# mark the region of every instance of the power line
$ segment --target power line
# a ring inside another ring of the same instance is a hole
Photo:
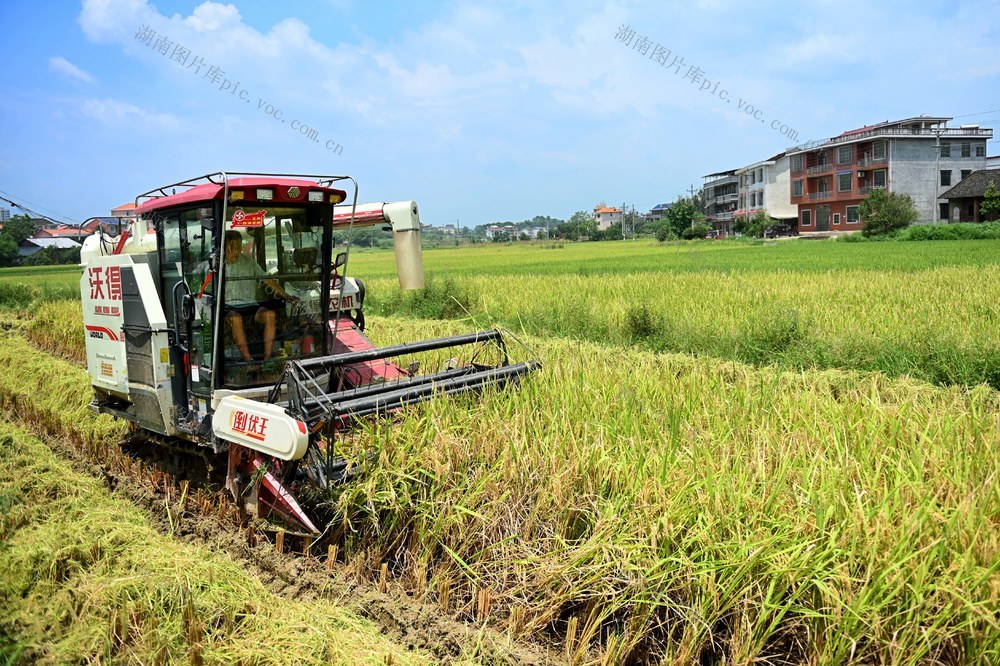
[[[34,216],[41,217],[60,224],[78,225],[78,222],[67,216],[55,212],[27,200],[20,196],[16,198],[34,206],[34,208],[30,208],[14,201],[9,193],[0,191],[0,199]],[[46,211],[51,214],[63,219],[59,220],[37,211]]]
[[[994,110],[986,111],[969,114],[960,115],[956,116],[953,116],[953,118],[959,118],[976,116],[981,115],[987,115],[985,114],[1000,112],[1000,109],[996,109]]]

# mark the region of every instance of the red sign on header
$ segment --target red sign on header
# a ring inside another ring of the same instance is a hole
[[[266,214],[266,210],[260,210],[256,212],[250,213],[240,210],[236,210],[233,216],[232,223],[232,228],[243,227],[261,227],[264,223],[264,218]]]

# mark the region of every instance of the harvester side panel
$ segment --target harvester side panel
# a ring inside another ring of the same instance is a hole
[[[97,389],[120,398],[128,398],[128,374],[126,368],[126,349],[122,332],[123,320],[123,311],[120,270],[123,264],[131,264],[131,260],[123,261],[124,257],[94,257],[85,265],[81,278],[81,297],[88,371],[93,386]]]

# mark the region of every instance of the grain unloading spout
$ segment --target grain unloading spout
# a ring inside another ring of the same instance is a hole
[[[392,230],[397,273],[401,289],[406,290],[422,289],[424,285],[420,239],[420,224],[418,208],[416,202],[408,201],[385,204],[383,211],[392,226]]]
[[[423,289],[424,283],[420,237],[421,226],[418,205],[414,200],[388,203],[382,202],[356,205],[353,215],[353,226],[358,228],[379,225],[392,232],[397,273],[401,289],[406,290]],[[352,207],[345,205],[335,206],[334,227],[345,228],[352,224]]]

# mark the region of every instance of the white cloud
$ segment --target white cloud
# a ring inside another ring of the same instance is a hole
[[[241,15],[237,8],[231,4],[224,5],[219,3],[208,1],[196,7],[191,16],[183,19],[183,23],[191,27],[198,32],[210,32],[241,24]]]
[[[92,75],[78,67],[61,56],[55,56],[50,58],[49,62],[49,66],[51,70],[71,77],[86,83],[94,83],[94,78]]]

